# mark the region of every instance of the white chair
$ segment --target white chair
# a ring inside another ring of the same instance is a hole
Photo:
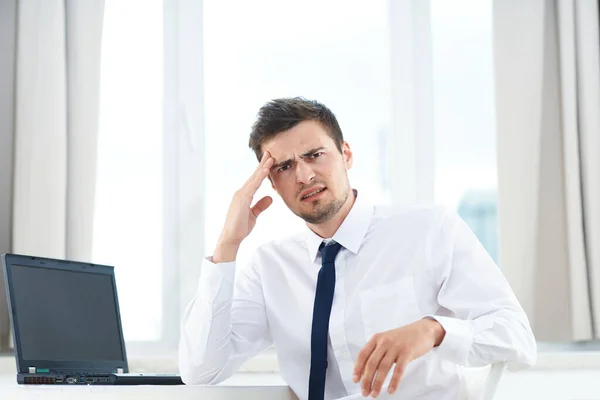
[[[464,368],[467,387],[465,400],[493,400],[497,387],[507,366],[503,361],[490,366],[471,368]],[[356,399],[364,397],[358,395],[353,395],[348,398]],[[293,398],[297,397],[292,394]]]
[[[503,362],[500,362],[487,367],[475,368],[465,368],[465,374],[467,389],[467,395],[466,400],[492,400],[494,396],[499,383],[506,368],[507,364]]]

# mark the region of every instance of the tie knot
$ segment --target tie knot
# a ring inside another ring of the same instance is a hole
[[[322,264],[329,263],[334,263],[336,257],[338,253],[342,247],[341,244],[333,241],[327,244],[323,242],[320,246],[320,249],[322,257]]]

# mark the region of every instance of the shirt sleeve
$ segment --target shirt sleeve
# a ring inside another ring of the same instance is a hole
[[[179,347],[179,369],[183,382],[187,384],[216,384],[228,378],[248,359],[269,346],[272,342],[268,327],[261,281],[254,261],[235,277],[236,262],[214,264],[210,257],[203,260],[197,293],[186,309],[182,320]]]
[[[439,315],[428,316],[440,322],[446,332],[445,337],[440,345],[434,349],[440,357],[463,366],[483,366],[499,362],[507,362],[510,370],[517,370],[534,365],[537,357],[537,345],[527,317],[504,275],[463,220],[454,212],[446,211],[438,233],[434,235],[429,253],[433,268],[434,278],[439,288],[437,301],[441,305]]]

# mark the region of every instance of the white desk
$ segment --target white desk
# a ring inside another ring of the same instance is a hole
[[[87,399],[136,400],[203,400],[207,399],[214,400],[297,400],[297,398],[286,385],[257,386],[227,385],[207,386],[83,386],[75,385],[71,386],[65,385],[17,385],[15,377],[3,376],[0,379],[0,399],[5,400],[78,400]]]
[[[88,399],[135,400],[181,400],[237,400],[241,399],[256,400],[298,400],[278,374],[269,374],[251,373],[237,374],[221,384],[214,386],[107,386],[55,385],[18,385],[16,381],[16,373],[14,357],[0,356],[0,400],[84,400]],[[176,362],[160,359],[156,359],[154,363],[149,359],[143,363],[134,361],[129,365],[137,372],[145,372],[146,367],[154,372],[161,373],[168,373],[176,370]]]

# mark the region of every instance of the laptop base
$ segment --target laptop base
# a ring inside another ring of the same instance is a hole
[[[65,374],[55,374],[50,373],[46,374],[17,374],[17,382],[20,384],[47,385],[45,384],[88,385],[182,385],[183,383],[179,375],[173,374],[143,374],[127,373],[119,374],[115,373],[107,374],[79,374],[75,373]]]

